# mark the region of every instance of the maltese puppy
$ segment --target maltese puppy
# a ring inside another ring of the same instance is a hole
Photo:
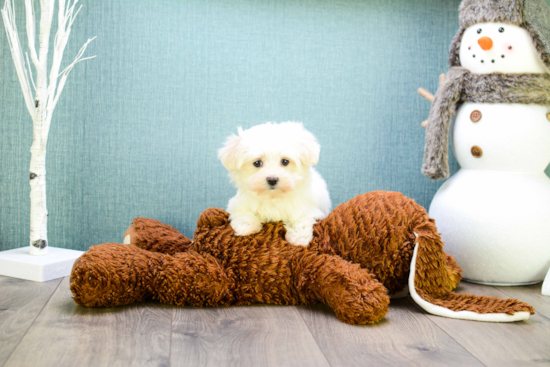
[[[287,122],[281,124],[267,123],[244,130],[239,127],[238,134],[230,136],[218,153],[220,160],[229,172],[232,181],[238,190],[236,196],[229,201],[227,209],[231,226],[239,237],[259,233],[263,223],[282,221],[286,230],[286,240],[293,245],[307,246],[313,238],[313,226],[317,220],[325,218],[330,211],[331,202],[325,181],[312,166],[317,164],[320,152],[320,146],[313,134],[306,130],[301,123]]]

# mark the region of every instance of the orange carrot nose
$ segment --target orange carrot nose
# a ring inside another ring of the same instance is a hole
[[[493,46],[493,42],[491,38],[487,37],[483,37],[479,39],[478,42],[482,49],[486,51],[490,50]]]

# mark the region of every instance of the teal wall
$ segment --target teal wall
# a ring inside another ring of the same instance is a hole
[[[234,192],[216,153],[227,135],[236,132],[237,126],[248,127],[268,121],[300,120],[317,136],[323,148],[318,169],[326,179],[335,205],[372,190],[398,190],[426,207],[441,183],[432,182],[420,174],[425,132],[419,125],[428,115],[429,104],[415,93],[420,85],[435,92],[439,74],[447,70],[447,50],[458,27],[458,0],[186,0],[118,0],[84,1],[65,54],[66,64],[89,36],[98,36],[86,51],[98,58],[78,65],[73,71],[54,114],[48,147],[47,170],[50,245],[83,250],[94,244],[118,241],[134,216],[154,217],[192,236],[198,215],[209,206],[224,207]],[[29,170],[32,123],[24,104],[2,26],[0,37],[0,251],[28,245],[29,221]],[[17,1],[20,34],[25,35],[22,1]],[[453,172],[459,167],[452,157]]]

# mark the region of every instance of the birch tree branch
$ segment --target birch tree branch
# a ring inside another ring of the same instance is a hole
[[[27,59],[28,71],[33,87],[36,93],[37,90],[36,85],[34,82],[32,71],[31,65],[29,61],[28,54],[29,53],[25,53],[26,59]]]
[[[88,39],[86,43],[82,47],[78,53],[74,61],[68,66],[51,81],[54,82],[61,76],[61,79],[59,83],[57,93],[51,107],[52,111],[54,109],[60,96],[62,91],[65,84],[66,79],[68,75],[76,64],[82,61],[92,59],[96,57],[95,55],[90,57],[82,58],[82,56],[89,43],[93,41],[96,37],[91,38],[93,39]]]
[[[93,37],[84,44],[79,51],[73,62],[60,73],[55,75],[55,77],[50,76],[50,83],[48,103],[47,107],[48,109],[48,114],[42,134],[44,142],[46,141],[49,133],[51,119],[51,115],[56,106],[63,89],[68,76],[76,64],[82,61],[88,60],[97,57],[93,56],[84,58],[82,57],[87,47],[96,37]],[[57,86],[57,81],[60,76],[61,78]],[[63,50],[60,50],[62,58]],[[68,13],[72,14],[72,10]],[[59,69],[59,65],[57,65],[57,69]],[[52,65],[52,73],[54,71]],[[70,9],[74,9],[74,6]],[[54,60],[55,58],[55,52],[54,54]],[[66,36],[68,37],[68,32]],[[64,50],[65,45],[63,45]],[[74,18],[72,18],[73,22]]]
[[[34,115],[34,100],[28,78],[20,42],[17,29],[15,18],[13,1],[7,0],[4,5],[1,11],[3,20],[5,26],[8,42],[14,63],[22,91],[26,106],[32,118]]]
[[[74,9],[78,1],[76,0],[71,7],[70,4],[70,0],[67,2],[67,6],[65,7],[65,0],[60,0],[59,5],[59,9],[58,20],[59,18],[58,29],[54,41],[54,50],[52,67],[50,73],[50,81],[47,94],[48,94],[47,106],[51,106],[54,101],[58,75],[65,48],[71,31],[71,27]]]
[[[65,0],[59,0],[58,3],[58,24],[61,24],[64,16],[65,15],[67,10],[65,6]],[[69,4],[70,2],[70,0],[69,0]],[[58,27],[59,29],[59,26]]]
[[[36,32],[35,25],[34,0],[25,0],[26,20],[26,27],[27,31],[28,45],[31,55],[31,59],[35,67],[39,67],[39,63],[36,51],[35,42]]]

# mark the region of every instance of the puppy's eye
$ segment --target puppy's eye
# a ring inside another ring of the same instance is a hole
[[[478,34],[482,33],[482,29],[481,28],[477,30],[477,32]]]
[[[506,30],[502,27],[500,27],[499,30],[500,33],[502,33]]]
[[[259,168],[260,167],[263,165],[263,162],[260,160],[256,161],[253,163],[254,166]]]
[[[286,166],[290,163],[289,160],[286,159],[282,159],[281,164],[284,166]]]

